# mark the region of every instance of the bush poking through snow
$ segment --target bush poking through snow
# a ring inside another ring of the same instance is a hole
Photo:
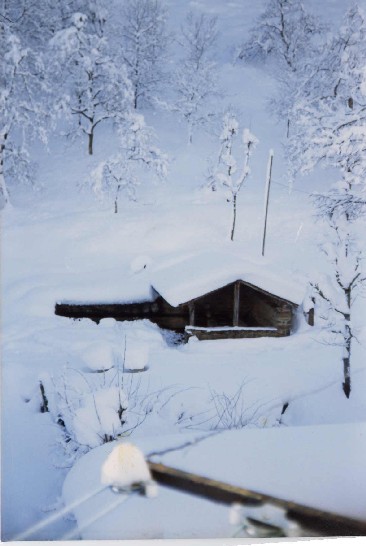
[[[211,401],[213,405],[213,416],[207,422],[211,430],[223,430],[240,429],[252,424],[260,427],[277,426],[281,424],[281,418],[289,404],[282,405],[280,411],[277,405],[270,407],[258,403],[248,406],[245,401],[244,390],[246,384],[244,381],[237,390],[233,394],[219,393],[215,391],[211,391]]]
[[[60,428],[60,439],[59,444],[67,459],[67,465],[72,464],[74,460],[90,450],[103,444],[129,436],[144,423],[147,417],[153,415],[159,420],[163,417],[163,410],[179,392],[172,387],[156,390],[150,390],[149,380],[143,381],[141,376],[137,377],[133,374],[123,374],[120,368],[112,368],[101,373],[84,373],[76,369],[66,368],[60,375],[52,377],[46,377],[42,379],[47,407],[52,419]]]
[[[40,390],[42,401],[40,408],[41,413],[44,413],[49,412],[48,405],[48,400],[45,393],[45,389],[43,384],[41,380],[40,383]]]
[[[214,405],[216,416],[215,414],[213,429],[236,429],[245,427],[249,423],[250,419],[248,417],[244,403],[243,390],[245,385],[243,382],[238,389],[232,396],[225,393],[218,393],[215,391],[212,392],[212,401]]]
[[[63,371],[61,375],[51,378],[44,389],[48,396],[48,407],[53,419],[61,428],[61,446],[71,461],[93,448],[116,439],[134,429],[145,419],[147,411],[141,403],[139,387],[131,380],[124,380],[120,371],[114,368],[102,373],[85,373],[70,368]]]
[[[75,410],[72,420],[72,428],[76,441],[81,445],[86,445],[93,447],[112,441],[123,432],[123,426],[125,423],[124,414],[128,407],[128,402],[125,393],[116,387],[100,389],[85,396],[81,407]]]

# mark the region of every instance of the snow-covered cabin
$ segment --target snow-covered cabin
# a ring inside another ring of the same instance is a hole
[[[211,339],[241,337],[287,336],[293,331],[296,312],[303,298],[303,291],[298,283],[295,284],[281,272],[266,266],[265,262],[250,262],[232,254],[210,253],[202,253],[160,266],[151,273],[151,294],[149,300],[115,304],[79,305],[56,306],[56,313],[75,317],[88,316],[97,320],[107,316],[120,320],[137,320],[146,318],[164,328],[195,335],[200,339]]]
[[[154,302],[164,315],[164,326],[184,329],[189,335],[195,335],[200,339],[212,339],[234,337],[286,336],[290,334],[294,326],[296,311],[303,297],[298,285],[293,286],[291,281],[272,269],[268,272],[263,263],[254,263],[240,259],[236,256],[204,253],[178,262],[157,271],[153,277]]]

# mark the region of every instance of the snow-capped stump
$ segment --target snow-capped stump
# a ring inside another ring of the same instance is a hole
[[[107,329],[111,329],[116,328],[116,320],[113,318],[104,318],[102,319],[101,319],[98,325],[99,328]]]
[[[115,364],[117,360],[117,355],[115,350],[110,343],[104,342],[96,342],[91,345],[83,352],[82,357],[85,364],[88,369],[95,372],[100,372],[108,370],[112,368]]]
[[[131,372],[137,372],[146,371],[148,367],[149,355],[149,349],[147,344],[142,343],[136,339],[126,338],[126,347],[125,356],[124,371]]]
[[[152,480],[149,468],[142,451],[132,444],[124,443],[116,446],[109,455],[102,467],[101,474],[101,483],[110,487],[116,492],[123,492],[137,490],[143,490],[147,497],[151,498],[157,496],[157,484]]]

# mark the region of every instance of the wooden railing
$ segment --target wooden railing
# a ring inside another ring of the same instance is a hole
[[[297,522],[301,527],[321,536],[366,536],[366,522],[310,507],[293,502],[249,490],[178,469],[149,461],[149,466],[153,477],[158,483],[214,501],[226,504],[238,503],[249,506],[258,506],[267,503],[286,509],[288,518]]]

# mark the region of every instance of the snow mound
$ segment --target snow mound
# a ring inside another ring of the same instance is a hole
[[[113,318],[103,318],[105,319],[101,319],[98,325],[99,328],[106,329],[116,328],[117,321]]]
[[[126,348],[125,365],[125,369],[130,370],[141,370],[146,369],[148,364],[149,358],[149,349],[147,344],[142,343],[135,339],[127,338]]]
[[[117,355],[115,349],[107,342],[95,342],[82,352],[82,357],[86,367],[93,371],[107,370],[113,367],[117,360]]]
[[[142,451],[132,444],[127,443],[116,446],[110,454],[102,467],[101,476],[101,484],[119,487],[128,487],[135,483],[150,481],[151,477],[150,471],[143,454]]]

